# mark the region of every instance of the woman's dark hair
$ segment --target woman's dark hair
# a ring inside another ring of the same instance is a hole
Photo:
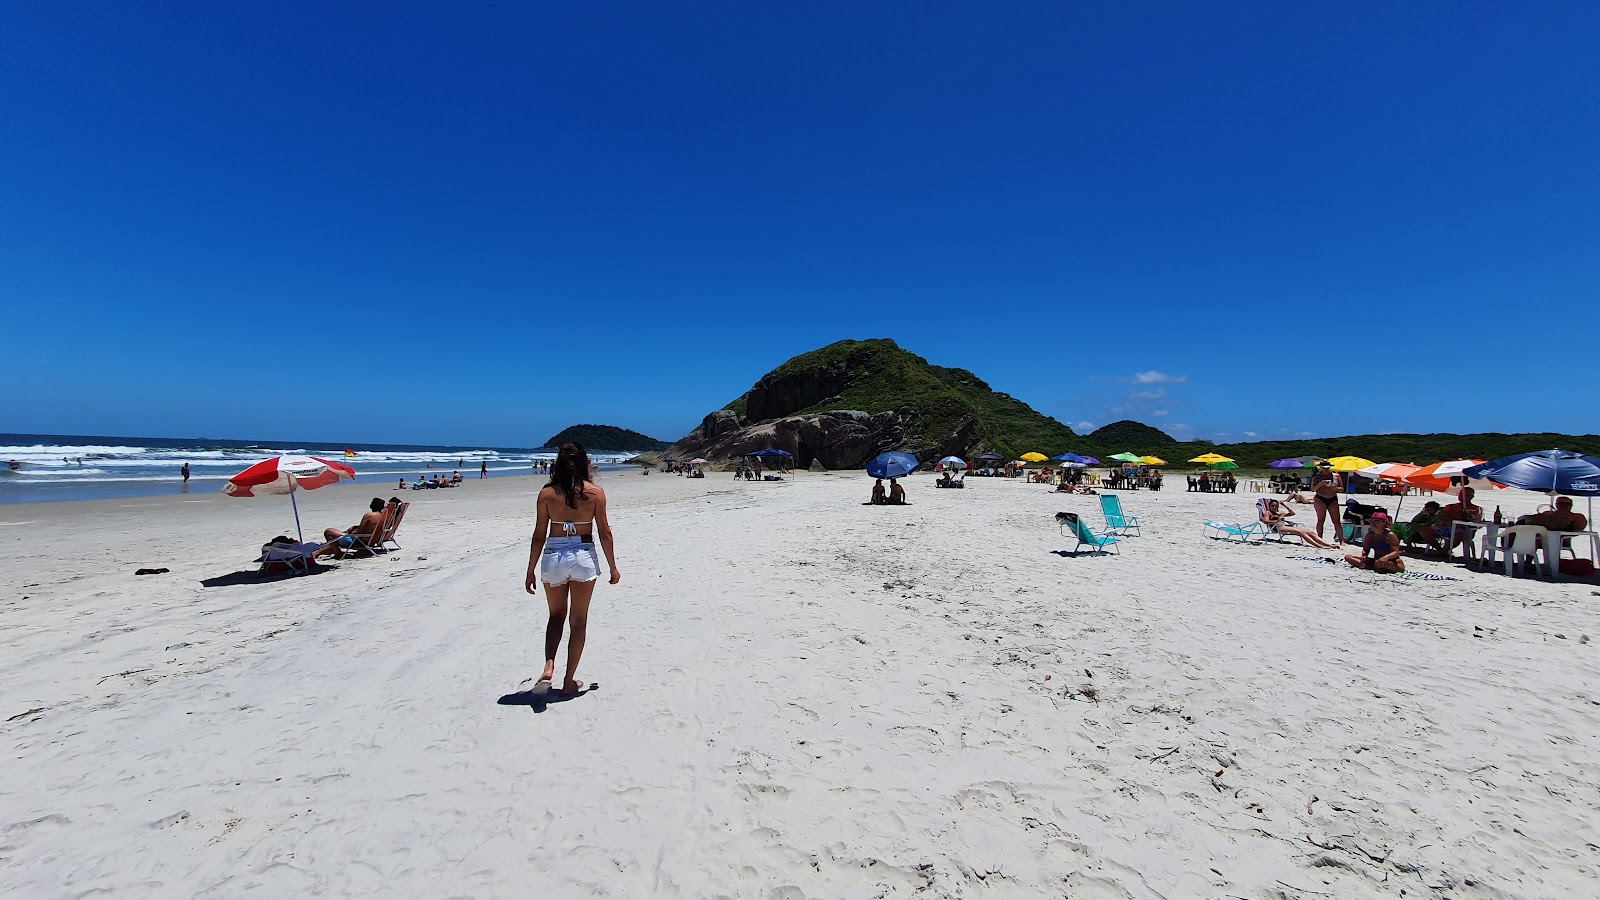
[[[567,442],[559,448],[557,457],[550,468],[550,479],[547,486],[552,487],[565,498],[567,505],[571,508],[576,508],[578,498],[586,496],[585,485],[589,480],[590,464],[587,454],[583,446],[576,442]]]

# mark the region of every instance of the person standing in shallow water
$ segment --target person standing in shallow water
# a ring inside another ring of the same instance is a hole
[[[605,491],[592,482],[592,470],[585,449],[577,442],[564,443],[550,469],[550,480],[538,493],[536,522],[525,579],[525,591],[534,595],[542,577],[549,611],[545,643],[545,666],[534,691],[547,690],[554,676],[556,657],[564,631],[570,625],[566,670],[562,693],[572,697],[585,686],[575,676],[586,640],[588,610],[599,575],[599,565],[593,542],[598,538],[609,569],[609,584],[619,584],[621,575],[615,559],[612,531],[608,522]]]
[[[190,479],[191,473],[189,464],[186,462],[182,465],[181,472],[181,476],[183,483],[187,484]]]

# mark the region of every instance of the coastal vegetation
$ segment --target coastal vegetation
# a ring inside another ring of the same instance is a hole
[[[670,443],[652,438],[639,432],[610,425],[581,424],[568,427],[548,439],[543,446],[554,448],[570,441],[576,441],[588,450],[602,452],[655,451],[665,449]]]
[[[1071,452],[1105,458],[1121,451],[1160,456],[1174,466],[1211,450],[1233,458],[1243,468],[1263,468],[1273,460],[1288,457],[1358,455],[1377,461],[1426,463],[1459,458],[1492,459],[1528,450],[1559,448],[1600,455],[1600,435],[1474,433],[1380,434],[1224,443],[1181,441],[1148,424],[1130,420],[1114,422],[1085,435],[990,386],[969,370],[935,365],[888,339],[844,340],[794,357],[774,369],[725,407],[741,427],[794,416],[812,416],[838,410],[897,414],[898,446],[914,451],[959,443],[971,454],[992,451],[1011,458],[1031,450],[1051,456]]]
[[[761,378],[753,388],[726,406],[744,422],[838,410],[857,410],[869,413],[897,412],[907,444],[937,445],[965,424],[975,430],[978,447],[1004,454],[1022,453],[1035,446],[1082,447],[1082,440],[1070,427],[991,387],[970,371],[933,365],[888,339],[844,340],[790,359]]]

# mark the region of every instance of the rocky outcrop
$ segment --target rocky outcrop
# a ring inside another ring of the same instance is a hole
[[[737,414],[727,409],[721,409],[713,412],[704,417],[699,432],[703,440],[712,441],[738,430],[740,426]]]
[[[673,447],[668,455],[679,457],[704,457],[716,463],[733,462],[752,452],[770,447],[789,451],[797,468],[812,468],[814,463],[828,469],[858,469],[874,456],[889,450],[904,450],[929,463],[945,455],[966,455],[979,441],[975,419],[966,418],[956,430],[933,443],[910,436],[901,412],[866,413],[847,409],[780,418],[743,427],[726,428],[733,413],[723,409],[706,417],[701,427]]]
[[[804,371],[781,374],[769,374],[756,383],[747,394],[747,419],[755,422],[786,417],[799,411],[823,404],[839,396],[849,386],[850,370],[842,361],[832,365],[811,368]]]

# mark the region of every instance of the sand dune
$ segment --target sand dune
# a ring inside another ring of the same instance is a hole
[[[1200,521],[1226,513],[1247,519],[1253,495],[1123,494],[1146,527],[1117,557],[1062,557],[1053,512],[1094,510],[1093,501],[1014,482],[970,479],[967,491],[936,491],[914,478],[910,508],[864,508],[865,478],[811,474],[780,484],[609,476],[624,583],[598,589],[584,669],[591,692],[547,705],[522,692],[537,668],[544,602],[521,593],[533,482],[509,478],[416,495],[396,553],[270,584],[229,578],[259,541],[286,527],[277,501],[200,497],[0,508],[0,546],[5,546],[0,731],[10,764],[0,771],[0,889],[9,895],[569,897],[1571,897],[1588,895],[1600,869],[1600,641],[1593,584],[1538,582],[1413,561],[1459,581],[1411,582],[1288,558],[1316,554],[1288,545],[1227,545],[1200,537]],[[339,488],[302,496],[307,526],[354,521],[366,495]],[[1530,511],[1532,497],[1496,496],[1509,513]],[[139,566],[168,566],[169,575],[133,577]]]

